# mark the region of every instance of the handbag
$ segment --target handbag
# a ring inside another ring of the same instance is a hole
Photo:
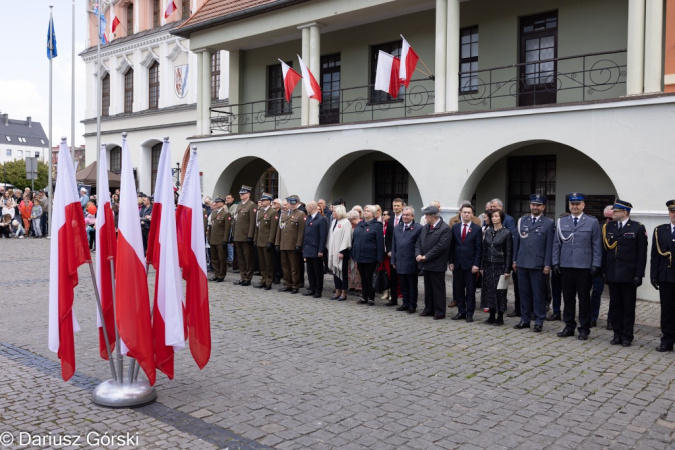
[[[373,289],[376,293],[381,294],[389,288],[390,281],[387,273],[382,264],[378,264],[375,275],[373,278]]]

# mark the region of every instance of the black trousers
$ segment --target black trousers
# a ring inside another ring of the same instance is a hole
[[[565,323],[565,327],[570,330],[575,330],[577,324],[575,320],[576,312],[576,298],[578,295],[579,311],[579,325],[578,329],[579,333],[590,334],[591,312],[590,292],[592,287],[592,278],[590,273],[590,269],[561,268],[561,282],[564,307],[563,312],[563,319]]]
[[[309,291],[313,292],[316,294],[321,294],[323,290],[323,283],[324,279],[323,274],[323,267],[322,258],[310,258],[306,258],[308,279],[309,283]]]
[[[435,316],[440,316],[444,317],[446,314],[446,295],[445,272],[437,271],[430,271],[425,269],[423,273],[424,278],[425,296],[425,305],[424,312],[429,313],[433,312]]]
[[[357,263],[359,273],[361,277],[362,291],[362,298],[369,300],[374,300],[375,296],[375,292],[373,288],[373,276],[375,267],[379,264],[375,262],[373,263]]]
[[[141,228],[142,234],[142,240],[144,251],[145,252],[147,252],[147,248],[149,233],[150,229],[151,228],[142,226]]]
[[[456,267],[453,273],[453,297],[456,303],[460,314],[466,314],[467,318],[473,316],[475,308],[476,274],[472,273],[471,269],[463,269]]]
[[[620,338],[624,341],[632,342],[634,338],[634,331],[636,304],[636,294],[637,288],[633,286],[632,282],[627,283],[608,283],[610,297],[609,312],[609,316],[615,318],[611,322],[615,336]]]
[[[413,274],[400,274],[398,275],[401,287],[402,295],[403,297],[402,301],[402,305],[411,309],[416,309],[418,300],[418,280],[419,278],[417,273]]]
[[[305,281],[305,267],[304,256],[300,253],[296,253],[298,262],[299,277],[300,283],[299,287],[304,287]]]
[[[342,290],[346,291],[341,296],[346,297],[349,286],[348,276],[350,253],[348,248],[342,252],[343,257],[341,261],[341,269],[342,279],[337,276],[338,275],[333,275],[334,279],[335,289],[338,290]]]
[[[515,277],[512,277],[514,285],[514,293],[515,297],[514,306],[514,311],[518,316],[522,315],[521,312],[521,302],[520,289],[519,285],[520,281],[518,276],[513,276]]]
[[[672,348],[675,343],[675,283],[660,282],[659,287],[659,292],[661,308],[661,329],[662,333],[661,342],[664,345]],[[615,321],[612,318],[612,323]]]

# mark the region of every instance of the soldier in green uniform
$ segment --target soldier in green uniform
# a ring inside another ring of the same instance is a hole
[[[215,200],[216,207],[211,214],[211,226],[207,232],[207,236],[210,247],[210,255],[214,276],[209,281],[223,282],[227,271],[227,251],[225,245],[229,236],[232,224],[232,218],[225,206],[225,200],[217,196]]]
[[[273,199],[272,195],[267,193],[263,193],[260,200],[261,204],[256,216],[256,227],[254,239],[254,244],[257,248],[260,270],[262,276],[260,284],[255,286],[257,288],[263,288],[266,290],[271,290],[274,274],[274,248],[278,226],[278,221],[279,217],[277,211],[270,207],[270,204]]]
[[[281,261],[285,286],[278,291],[282,292],[290,292],[293,294],[298,294],[301,283],[299,267],[303,241],[306,215],[298,209],[301,200],[296,196],[291,196],[286,199],[289,204],[289,211],[281,216],[280,229],[276,237],[276,250],[281,252]]]
[[[233,283],[236,285],[250,286],[253,274],[254,260],[254,250],[253,245],[255,230],[255,215],[257,211],[255,203],[250,200],[251,188],[250,186],[243,185],[239,192],[241,202],[237,205],[234,220],[234,237],[235,249],[239,264],[240,275],[241,279]]]

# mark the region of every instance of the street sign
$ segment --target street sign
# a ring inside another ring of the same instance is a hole
[[[27,180],[33,180],[37,179],[38,169],[38,157],[25,157],[26,175]]]

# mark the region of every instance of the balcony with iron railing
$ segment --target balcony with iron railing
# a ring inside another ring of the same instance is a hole
[[[491,110],[529,107],[554,104],[579,103],[617,98],[626,95],[626,49],[542,60],[459,73],[458,113]],[[435,86],[433,78],[412,80],[408,88],[402,87],[396,99],[383,92],[374,90],[374,85],[368,85],[323,91],[319,114],[319,125],[356,123],[395,119],[428,117],[434,113]],[[237,133],[250,133],[281,130],[301,127],[301,96],[294,96],[290,103],[281,98],[267,99],[210,108],[211,130],[212,134]]]

